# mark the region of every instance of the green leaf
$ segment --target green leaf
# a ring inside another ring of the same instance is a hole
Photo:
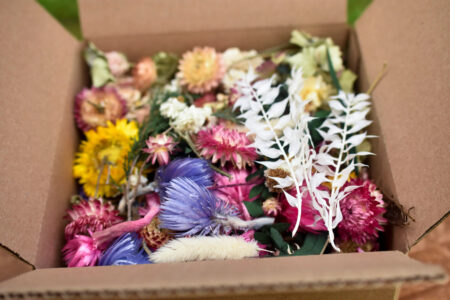
[[[267,245],[271,245],[272,244],[272,240],[268,234],[267,233],[259,232],[255,232],[254,236],[255,240],[259,242],[260,243]]]
[[[365,10],[372,2],[372,0],[347,0],[347,23],[353,27],[355,23]]]
[[[87,47],[84,51],[84,57],[87,64],[89,65],[90,69],[92,83],[94,87],[100,87],[110,82],[114,82],[115,79],[110,70],[105,54],[100,50],[92,43],[90,42]]]
[[[263,169],[259,169],[253,173],[248,175],[246,178],[246,182],[248,182],[255,178],[260,177],[262,177],[264,173]]]
[[[314,115],[315,119],[314,119],[308,123],[308,127],[314,144],[314,147],[318,146],[318,145],[323,139],[319,132],[317,130],[323,123],[326,119],[330,113],[330,111],[326,110],[317,110]]]
[[[301,248],[302,249],[297,250],[292,254],[296,256],[307,255],[315,255],[322,254],[324,250],[324,249],[328,243],[328,234],[324,233],[326,234],[307,234],[305,238],[305,240]]]
[[[329,51],[328,47],[327,50],[327,59],[330,72],[330,75],[332,79],[332,81],[336,89],[339,91],[341,90],[341,87],[339,82],[335,71],[334,68]]]
[[[275,229],[281,233],[283,233],[287,231],[290,226],[290,224],[288,223],[276,223],[270,226]]]
[[[271,194],[267,187],[264,184],[263,189],[261,193],[261,196],[260,197],[264,200],[268,199],[271,195]]]
[[[250,190],[248,198],[251,199],[258,196],[260,194],[261,194],[264,188],[264,185],[257,185],[255,186]]]
[[[288,243],[285,242],[279,231],[274,228],[271,228],[270,231],[270,235],[276,246],[279,250],[285,254],[288,254],[289,252],[289,247]]]
[[[248,201],[243,201],[243,202],[247,209],[251,217],[255,218],[260,217],[264,215],[264,211],[263,211],[261,202],[257,201],[250,202]]]

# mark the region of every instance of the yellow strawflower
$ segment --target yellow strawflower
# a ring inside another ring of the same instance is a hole
[[[109,197],[117,194],[117,187],[112,183],[122,184],[126,181],[126,175],[124,169],[124,164],[132,145],[138,134],[138,127],[134,121],[129,122],[123,118],[114,124],[108,120],[106,127],[99,127],[95,130],[86,131],[86,140],[82,141],[74,161],[73,172],[74,177],[79,179],[80,184],[82,184],[86,195],[94,197],[98,180],[99,178],[98,192],[97,197],[105,196]]]

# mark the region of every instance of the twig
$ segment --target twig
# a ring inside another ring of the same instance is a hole
[[[367,94],[369,94],[370,95],[381,80],[385,73],[387,67],[387,63],[384,63],[382,69],[377,75],[375,79],[369,88],[367,92]]]

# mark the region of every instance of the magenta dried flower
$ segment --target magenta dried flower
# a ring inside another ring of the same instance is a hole
[[[356,178],[345,184],[343,188],[347,186],[359,186],[343,199],[341,200],[340,205],[343,218],[337,228],[338,234],[343,241],[350,240],[358,244],[362,245],[377,238],[379,231],[383,231],[383,225],[387,222],[383,215],[386,210],[384,207],[383,195],[377,189],[376,185],[370,181]]]
[[[71,222],[65,227],[65,236],[67,241],[73,239],[75,235],[83,234],[87,234],[90,232],[94,232],[102,230],[122,221],[122,218],[118,216],[118,212],[110,202],[105,202],[103,203],[99,200],[95,199],[95,200],[84,201],[84,200],[77,204],[73,205],[71,209],[67,210],[67,215],[64,217]]]
[[[114,87],[108,86],[109,87],[86,89],[88,88],[83,89],[76,97],[75,103],[74,114],[77,126],[84,131],[97,128],[99,126],[106,126],[108,121],[115,121],[125,116],[127,112],[127,104]]]
[[[149,137],[146,143],[147,147],[142,150],[144,152],[149,154],[148,159],[147,157],[146,163],[150,161],[153,165],[157,160],[160,166],[166,165],[170,162],[170,157],[169,155],[173,152],[176,145],[177,144],[172,137],[165,134],[159,134],[154,137]]]
[[[74,238],[67,242],[62,250],[64,259],[68,267],[79,267],[94,266],[99,258],[102,252],[102,250],[98,248],[93,238],[89,236],[81,235],[75,235]]]

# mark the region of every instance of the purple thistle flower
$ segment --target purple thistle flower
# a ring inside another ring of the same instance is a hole
[[[103,254],[100,259],[98,263],[99,266],[114,265],[125,265],[146,264],[150,263],[148,256],[142,247],[142,241],[139,236],[136,232],[130,232],[132,233],[127,233],[118,238]]]
[[[161,222],[161,228],[165,228],[176,232],[175,237],[182,237],[196,235],[216,235],[230,231],[231,227],[227,225],[227,221],[228,217],[235,217],[239,214],[234,208],[223,201],[217,198],[204,186],[197,183],[191,178],[179,177],[170,181],[166,189],[165,201],[162,202],[159,218]]]
[[[159,168],[156,173],[156,178],[155,178],[158,183],[158,188],[157,192],[159,193],[161,199],[165,199],[166,189],[169,184],[174,178],[183,177],[188,178],[195,182],[201,186],[213,186],[213,180],[214,172],[211,168],[206,160],[197,158],[185,158],[172,161],[167,165]]]

